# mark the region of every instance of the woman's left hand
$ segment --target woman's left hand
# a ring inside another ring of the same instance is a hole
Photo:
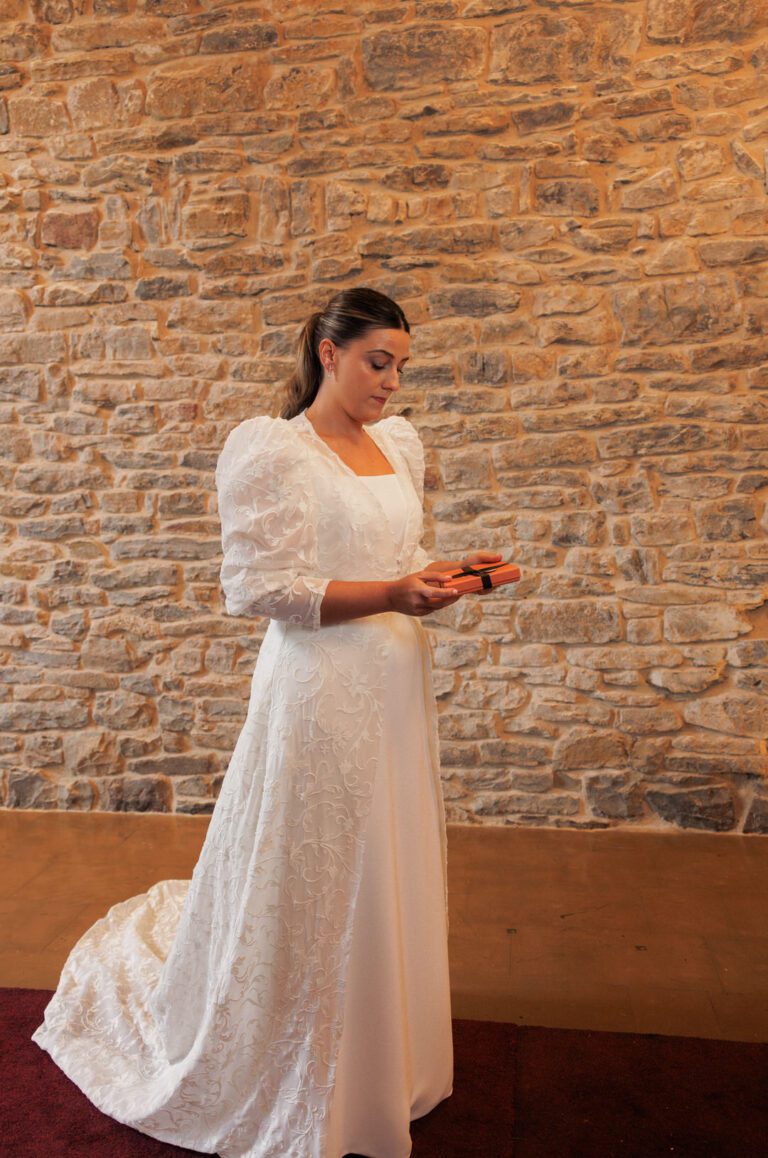
[[[502,560],[502,556],[500,553],[487,551],[476,551],[464,557],[460,563],[463,565],[475,566],[487,563],[494,563]]]

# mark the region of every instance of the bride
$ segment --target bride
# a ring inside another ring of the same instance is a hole
[[[369,287],[341,290],[302,327],[295,368],[280,417],[252,416],[230,431],[215,467],[223,548],[221,579],[228,614],[270,618],[253,672],[248,709],[191,880],[165,880],[109,909],[73,946],[34,1039],[102,1112],[152,1137],[224,1158],[341,1158],[350,1152],[378,1158],[407,1158],[411,1151],[410,1123],[453,1093],[453,1061],[447,939],[446,833],[429,646],[420,618],[462,597],[427,583],[428,570],[497,561],[499,554],[479,550],[458,561],[431,561],[422,547],[424,456],[418,433],[406,417],[383,413],[397,392],[409,354],[409,325],[398,303]]]

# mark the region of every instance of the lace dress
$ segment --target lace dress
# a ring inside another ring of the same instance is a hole
[[[320,606],[329,579],[386,579],[418,570],[429,560],[421,546],[424,460],[418,433],[403,416],[390,416],[367,428],[396,473],[371,479],[358,476],[318,437],[303,413],[290,421],[260,417],[241,422],[226,440],[216,470],[224,554],[221,575],[228,613],[271,618],[254,669],[248,708],[191,881],[165,881],[111,908],[73,947],[34,1039],[101,1111],[153,1137],[224,1158],[340,1158],[352,1152],[378,1158],[406,1158],[412,1152],[408,1123],[452,1093],[453,1063],[448,975],[446,842],[434,696],[427,639],[419,619],[391,612],[321,627]]]

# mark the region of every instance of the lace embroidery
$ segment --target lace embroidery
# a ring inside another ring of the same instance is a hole
[[[120,1121],[164,1141],[229,1158],[326,1158],[326,1132],[343,1016],[345,980],[370,806],[380,756],[391,612],[321,628],[320,604],[330,578],[385,579],[419,569],[424,461],[417,432],[405,418],[393,416],[375,425],[391,463],[410,481],[408,521],[402,542],[396,542],[372,492],[318,450],[300,425],[263,417],[246,420],[229,435],[216,469],[224,554],[221,575],[228,613],[270,616],[254,671],[248,708],[191,881],[164,881],[112,908],[84,934],[70,953],[43,1022],[33,1036],[96,1106]],[[436,716],[425,632],[416,624],[414,662],[421,662],[429,684],[427,729],[434,787],[442,801]],[[441,830],[447,914],[446,834]]]

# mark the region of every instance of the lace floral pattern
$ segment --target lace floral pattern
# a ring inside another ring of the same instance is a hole
[[[424,458],[418,434],[405,418],[393,415],[368,428],[396,472],[408,504],[405,533],[396,540],[375,496],[316,434],[303,414],[290,421],[260,417],[243,421],[228,437],[216,467],[223,545],[221,577],[228,613],[271,618],[254,670],[248,708],[191,881],[161,881],[146,892],[114,906],[82,936],[69,955],[55,993],[33,1038],[102,1111],[156,1138],[227,1158],[342,1158],[327,1151],[326,1131],[343,1015],[345,978],[368,819],[382,737],[392,612],[322,627],[319,608],[329,579],[388,579],[420,569],[429,561],[421,546]],[[426,722],[435,788],[441,794],[434,699]],[[428,649],[419,623],[425,678],[431,679]],[[447,919],[445,831],[441,833]]]

